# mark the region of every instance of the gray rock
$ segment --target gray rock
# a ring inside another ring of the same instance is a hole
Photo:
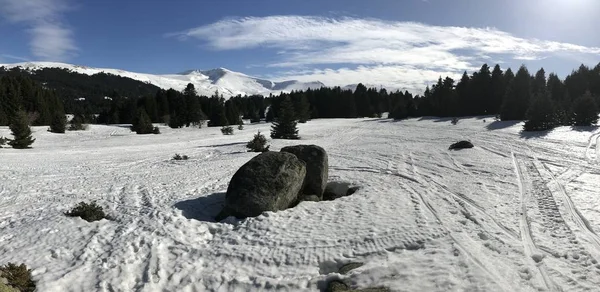
[[[215,218],[219,221],[229,216],[234,216],[239,218],[254,217],[259,215],[266,211],[277,211],[286,209],[298,202],[298,195],[301,190],[306,172],[305,163],[292,154],[284,152],[266,152],[258,155],[242,166],[234,175],[230,181],[226,195],[224,210]]]
[[[306,163],[306,175],[303,188],[301,193],[304,195],[316,195],[321,201],[328,179],[328,156],[326,152],[322,147],[314,145],[298,145],[281,148],[281,152],[288,152],[293,154]]]
[[[449,150],[460,149],[473,148],[474,146],[471,142],[467,141],[458,141],[460,142],[453,143],[449,148]]]
[[[364,265],[363,263],[357,262],[353,262],[355,263],[350,263],[346,264],[341,267],[340,266],[339,273],[342,274],[346,274],[352,270],[356,269]]]
[[[332,280],[334,281],[329,282],[327,287],[326,292],[339,292],[350,291],[348,286],[346,284],[339,280]]]

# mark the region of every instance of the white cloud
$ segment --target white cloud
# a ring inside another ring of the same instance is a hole
[[[389,86],[408,86],[418,85],[421,89],[426,82],[434,80],[441,75],[455,75],[465,70],[471,71],[478,68],[482,63],[493,59],[501,61],[505,58],[516,60],[538,60],[552,56],[579,55],[600,55],[600,48],[544,40],[520,38],[493,28],[475,28],[443,26],[435,26],[411,22],[397,22],[374,19],[310,17],[306,16],[271,16],[265,17],[230,18],[170,35],[183,40],[197,39],[202,41],[210,48],[216,50],[236,50],[256,48],[268,48],[274,50],[275,61],[265,65],[269,67],[286,68],[305,68],[319,65],[352,67],[338,70],[314,70],[298,76],[292,71],[282,72],[283,77],[311,78],[333,85],[342,85],[359,81]],[[390,77],[383,74],[395,74]]]
[[[8,59],[18,60],[21,61],[26,61],[24,62],[31,61],[27,58],[18,56],[7,54],[1,54],[0,57]]]
[[[73,56],[78,49],[74,43],[72,30],[61,21],[62,15],[65,11],[69,10],[69,6],[66,0],[0,0],[0,15],[10,22],[15,23],[21,23],[30,27],[27,30],[31,37],[30,45],[33,55],[44,60],[57,61],[65,60]]]

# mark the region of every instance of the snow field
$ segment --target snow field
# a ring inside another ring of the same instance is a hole
[[[522,135],[520,123],[490,122],[484,123],[481,118],[462,119],[455,127],[446,119],[425,118],[394,122],[383,119],[352,119],[316,120],[299,125],[301,141],[273,140],[271,150],[300,143],[320,145],[329,152],[330,180],[351,182],[362,187],[354,195],[329,202],[303,202],[294,209],[266,213],[258,217],[217,223],[211,219],[220,211],[229,180],[235,171],[256,154],[246,152],[245,144],[259,130],[268,137],[269,124],[247,125],[230,137],[222,135],[219,128],[171,129],[162,126],[160,135],[135,135],[127,127],[91,125],[89,130],[61,135],[46,132],[46,127],[35,127],[33,150],[0,149],[0,263],[23,262],[32,268],[39,291],[317,291],[330,278],[346,278],[357,287],[386,286],[398,291],[593,291],[600,283],[600,239],[595,230],[600,222],[599,202],[600,176],[598,133],[561,127],[545,135]],[[97,200],[113,219],[91,223],[62,215],[79,201]],[[462,139],[471,140],[476,148],[459,151],[447,151],[449,144]],[[338,267],[347,262],[365,262],[363,266],[344,276],[336,273]],[[174,153],[189,155],[190,161],[171,161]],[[1,127],[0,136],[10,136],[7,127]]]

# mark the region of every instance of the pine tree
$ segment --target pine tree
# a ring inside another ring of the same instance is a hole
[[[598,122],[598,108],[594,99],[589,91],[582,96],[576,99],[573,103],[571,113],[571,121],[572,125],[577,126],[590,126]]]
[[[279,106],[277,117],[273,123],[271,131],[271,138],[276,139],[299,139],[297,126],[296,115],[294,111],[293,105],[289,97],[286,97]]]
[[[231,99],[226,102],[225,103],[225,114],[228,124],[235,125],[239,125],[239,124],[241,120],[240,114],[236,105],[232,99]]]
[[[359,83],[356,88],[354,95],[357,111],[358,117],[375,117],[375,110],[372,106],[370,101],[367,87],[360,83]]]
[[[9,127],[12,133],[15,138],[8,142],[9,145],[16,149],[23,149],[30,148],[30,145],[34,143],[35,139],[32,138],[32,134],[27,115],[23,110],[17,112],[17,113]]]
[[[403,119],[408,118],[408,113],[407,108],[403,101],[401,101],[397,103],[397,104],[394,108],[389,114],[389,118],[391,118],[395,120],[399,120]]]
[[[53,118],[50,125],[50,132],[55,133],[65,133],[66,127],[66,118],[63,112],[57,112],[53,117]]]
[[[301,123],[306,123],[310,118],[310,105],[305,95],[301,95],[298,101],[295,106],[298,121]]]
[[[265,136],[260,133],[260,131],[256,134],[255,134],[253,139],[247,143],[246,147],[248,148],[248,152],[265,152],[269,151],[269,145],[265,145],[267,144],[267,140]]]
[[[542,68],[537,72],[536,73],[532,83],[532,93],[535,94],[539,94],[539,93],[543,94],[547,89],[547,85],[546,81],[545,70]]]
[[[145,109],[141,108],[138,111],[138,115],[134,120],[132,124],[131,130],[137,133],[138,134],[150,134],[154,132],[154,128],[153,126],[150,118],[146,112]]]
[[[496,65],[492,72],[490,84],[492,97],[490,104],[490,108],[488,114],[498,114],[500,110],[502,104],[502,100],[505,94],[506,90],[506,85],[503,73],[499,65]]]
[[[527,111],[526,116],[526,121],[524,125],[524,131],[539,131],[548,130],[554,128],[557,124],[555,120],[555,114],[553,105],[551,100],[547,93],[537,93],[533,98],[530,106]]]
[[[530,103],[531,91],[531,77],[526,67],[522,65],[514,78],[508,86],[503,102],[500,113],[501,120],[524,120],[526,112]]]
[[[224,99],[220,97],[211,97],[210,102],[211,109],[210,112],[210,119],[207,126],[213,127],[230,125],[226,115],[225,107],[224,103]]]

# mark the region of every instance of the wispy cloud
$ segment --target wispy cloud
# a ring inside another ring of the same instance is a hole
[[[0,57],[7,59],[9,59],[21,61],[25,61],[26,62],[31,60],[29,59],[24,57],[16,56],[8,54],[0,54]]]
[[[44,60],[61,61],[74,56],[78,49],[73,38],[73,32],[62,20],[62,14],[71,8],[67,0],[0,0],[0,15],[10,22],[27,25],[27,31],[31,37],[30,45],[31,51],[34,56]]]
[[[340,85],[355,76],[366,82],[388,82],[381,85],[414,84],[422,85],[441,75],[475,69],[489,59],[537,60],[552,56],[577,55],[600,55],[600,48],[536,39],[526,39],[492,28],[476,28],[426,25],[421,23],[384,21],[376,19],[311,17],[307,16],[272,16],[266,17],[231,18],[169,35],[182,40],[200,40],[209,48],[215,50],[236,50],[256,48],[274,49],[276,61],[264,65],[281,69],[311,66],[342,66],[346,69],[330,70],[318,70],[302,75],[296,75],[289,71],[283,71],[284,76],[303,78],[312,76],[332,85]],[[382,74],[397,74],[391,78]]]

